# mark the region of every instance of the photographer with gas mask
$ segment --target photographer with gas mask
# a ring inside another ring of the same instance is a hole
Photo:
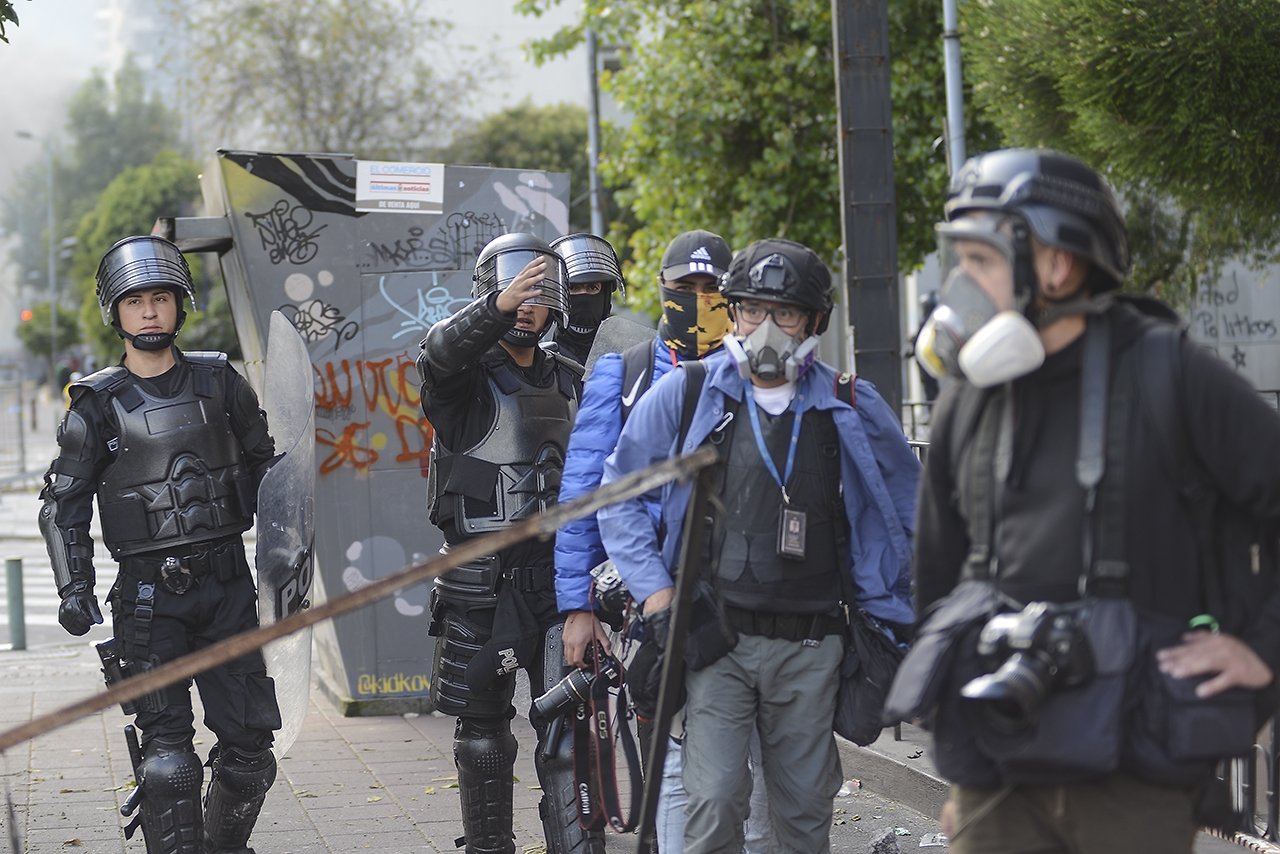
[[[1236,567],[1214,557],[1213,526],[1200,521],[1206,498],[1262,521],[1280,517],[1280,417],[1228,366],[1183,336],[1170,310],[1152,300],[1116,296],[1130,265],[1126,227],[1116,199],[1103,177],[1074,157],[1047,150],[1001,150],[973,158],[956,174],[945,205],[947,222],[937,225],[945,278],[940,303],[917,340],[917,359],[935,375],[952,377],[939,397],[919,502],[915,565],[919,627],[914,648],[900,668],[885,708],[889,719],[919,719],[933,730],[936,768],[954,785],[944,820],[955,852],[1192,852],[1201,797],[1217,758],[1247,750],[1271,700],[1280,633],[1271,574]]]
[[[689,644],[694,657],[685,676],[683,780],[688,796],[684,852],[740,852],[750,779],[746,750],[752,730],[759,727],[771,822],[770,851],[828,852],[833,800],[842,780],[832,725],[843,647],[845,590],[851,590],[858,606],[885,622],[910,623],[910,543],[919,466],[896,417],[870,384],[839,373],[816,359],[817,338],[827,327],[834,299],[830,271],[812,249],[785,239],[756,241],[734,258],[719,286],[734,320],[735,333],[725,339],[725,355],[670,371],[636,404],[605,467],[604,483],[710,441],[718,445],[724,463],[707,555],[699,569],[733,632],[718,646]],[[603,542],[633,596],[642,603],[648,638],[666,637],[660,628],[673,597],[673,576],[691,485],[678,482],[662,489],[664,535],[641,497],[603,509],[598,515]]]

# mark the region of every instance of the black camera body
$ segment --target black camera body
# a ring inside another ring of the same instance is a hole
[[[597,643],[587,648],[584,658],[589,666],[572,671],[542,695],[533,701],[534,717],[539,720],[550,721],[587,702],[597,678],[602,678],[611,686],[615,687],[621,684],[623,668],[618,660]]]
[[[623,581],[617,568],[612,560],[606,560],[591,570],[591,575],[593,579],[596,615],[601,621],[610,624],[615,630],[620,629],[631,600],[631,596]]]
[[[1080,608],[1045,602],[1032,602],[1021,611],[993,616],[980,631],[976,650],[993,671],[970,681],[960,689],[963,697],[983,703],[995,721],[1017,730],[1032,724],[1038,708],[1052,690],[1068,689],[1088,682],[1095,673],[1095,659],[1082,621]]]

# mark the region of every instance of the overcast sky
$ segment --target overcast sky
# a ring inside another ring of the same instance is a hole
[[[9,44],[0,43],[0,194],[9,189],[15,172],[43,157],[39,143],[15,137],[15,131],[25,130],[38,135],[53,135],[56,141],[62,137],[66,102],[100,61],[102,45],[95,40],[95,16],[98,0],[16,0],[14,4],[21,25],[5,27]]]
[[[42,158],[39,144],[15,137],[16,130],[26,130],[38,135],[51,135],[60,146],[65,144],[65,107],[68,99],[96,68],[107,68],[106,37],[99,34],[97,11],[105,5],[101,0],[16,0],[15,5],[21,24],[5,28],[10,44],[0,43],[0,195],[9,189],[16,171]],[[433,2],[428,13],[452,20],[456,41],[483,47],[492,46],[508,72],[506,79],[492,88],[477,111],[481,115],[519,102],[527,97],[539,104],[565,101],[586,105],[586,62],[581,48],[573,55],[537,68],[524,61],[521,45],[531,37],[547,35],[574,19],[579,2],[569,0],[541,18],[526,18],[511,12],[515,0],[470,0],[466,3]]]

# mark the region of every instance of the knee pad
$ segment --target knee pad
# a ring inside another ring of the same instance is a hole
[[[276,778],[277,768],[274,756],[270,750],[251,752],[229,749],[219,751],[212,761],[212,776],[205,802],[205,822],[206,846],[210,852],[241,851],[245,848],[268,791]]]
[[[511,731],[509,719],[504,718],[497,720],[483,720],[468,718],[459,718],[455,731],[455,761],[460,772],[464,771],[488,777],[504,774],[510,779],[517,752],[517,742]]]
[[[203,766],[188,740],[160,736],[150,740],[144,750],[144,757],[139,770],[139,782],[145,794],[142,806],[142,827],[148,850],[154,854],[203,854],[202,816],[199,807],[200,792],[203,784]]]
[[[440,633],[436,640],[433,661],[433,676],[430,688],[430,699],[435,708],[445,714],[486,719],[505,719],[508,714],[515,687],[514,678],[509,677],[498,680],[492,688],[477,692],[472,691],[465,680],[467,666],[488,640],[490,633],[447,606],[439,618]]]

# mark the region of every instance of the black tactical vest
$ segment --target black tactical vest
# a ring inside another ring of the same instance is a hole
[[[578,375],[555,354],[545,355],[554,361],[555,380],[543,389],[532,384],[506,359],[485,362],[486,378],[497,409],[493,424],[483,438],[470,448],[456,451],[443,447],[438,434],[433,442],[428,492],[431,497],[430,520],[444,530],[450,542],[507,528],[557,503],[566,452],[578,404],[575,380]]]
[[[253,508],[252,477],[226,414],[223,385],[217,371],[227,361],[224,354],[189,353],[184,355],[190,368],[186,382],[172,398],[159,398],[146,393],[123,366],[108,367],[79,382],[95,390],[116,421],[118,435],[108,443],[115,459],[104,471],[97,492],[104,540],[115,559],[168,547],[198,543],[241,533],[252,525]]]
[[[839,542],[847,525],[840,488],[840,455],[839,436],[830,410],[808,410],[803,415],[792,475],[787,485],[792,508],[806,512],[806,546],[803,560],[778,555],[778,532],[783,502],[781,490],[761,458],[749,418],[741,412],[729,443],[722,497],[724,510],[717,527],[720,544],[716,584],[728,604],[746,609],[776,613],[802,614],[825,613],[842,600],[841,567]],[[759,410],[761,431],[779,473],[783,474],[795,414],[791,409],[776,417]]]

